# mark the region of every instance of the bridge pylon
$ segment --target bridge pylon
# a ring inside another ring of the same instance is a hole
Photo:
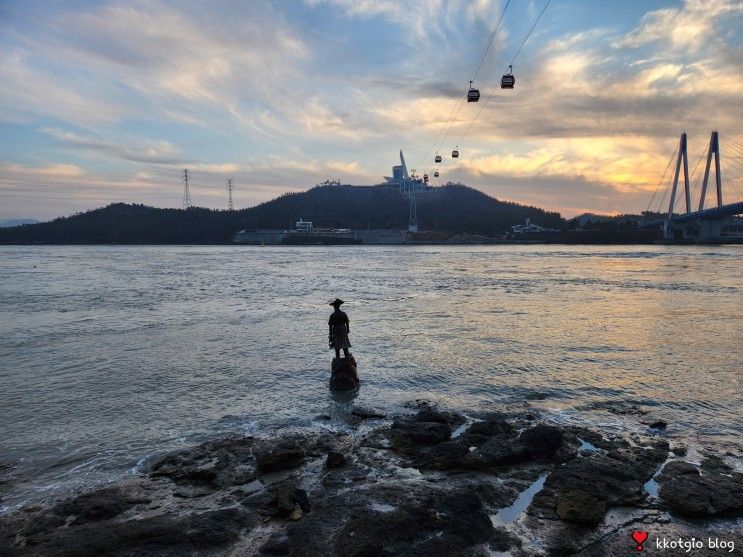
[[[684,131],[680,137],[679,149],[671,195],[667,217],[668,222],[672,219],[680,171],[682,162],[683,162],[686,211],[688,214],[691,210],[691,205],[689,183],[688,165],[687,144],[687,135]]]
[[[699,205],[699,211],[703,211],[706,195],[712,157],[714,153],[717,202],[718,208],[723,206],[722,193],[722,187],[720,167],[719,137],[717,131],[713,131],[711,135],[706,164]]]

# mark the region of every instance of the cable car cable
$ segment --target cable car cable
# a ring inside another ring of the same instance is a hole
[[[551,1],[552,0],[547,0],[545,4],[521,43],[514,55],[508,68],[512,68],[513,64],[536,27]],[[457,143],[457,145],[461,144],[464,137],[470,130],[474,122],[479,116],[487,102],[491,100],[498,88],[493,88],[493,89],[488,97],[480,106],[477,112],[462,135]]]
[[[438,152],[444,144],[464,102],[463,97],[466,97],[466,94],[461,96],[458,104],[453,106],[443,126],[437,135],[433,143],[433,150]],[[489,39],[477,65],[471,76],[473,81],[478,74],[497,33],[501,26],[506,12],[512,0],[508,0],[504,6],[497,23],[491,34]],[[448,122],[449,125],[446,133],[439,144],[439,140],[442,131]],[[456,114],[453,113],[456,108]],[[452,114],[455,117],[452,119]],[[465,93],[470,89],[468,88]]]

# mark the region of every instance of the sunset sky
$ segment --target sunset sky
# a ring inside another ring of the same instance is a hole
[[[182,199],[181,169],[190,168],[194,205],[226,208],[225,179],[235,180],[235,205],[246,208],[289,191],[301,191],[329,178],[352,184],[378,184],[404,150],[410,167],[432,172],[436,137],[450,130],[440,152],[446,156],[459,141],[460,159],[441,164],[442,180],[460,181],[501,199],[533,204],[571,216],[587,211],[610,213],[645,210],[683,130],[689,133],[693,153],[703,150],[713,129],[724,137],[743,142],[743,1],[553,0],[515,62],[516,89],[502,91],[497,84],[545,1],[512,0],[476,80],[482,94],[481,103],[458,105],[506,0],[401,0],[209,1],[0,1],[0,217],[50,218],[121,201],[180,208]]]

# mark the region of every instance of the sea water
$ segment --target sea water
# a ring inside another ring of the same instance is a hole
[[[465,411],[526,400],[562,420],[598,422],[602,428],[629,428],[627,417],[600,410],[605,403],[641,406],[670,424],[660,436],[741,455],[743,348],[743,246],[525,246],[339,247],[140,247],[0,247],[0,507],[6,511],[64,491],[139,472],[155,455],[231,431],[260,435],[275,427],[329,427],[317,416],[330,415],[333,405],[327,390],[331,356],[327,343],[328,300],[341,296],[351,321],[350,337],[363,385],[355,403],[397,412],[407,400],[424,398]]]

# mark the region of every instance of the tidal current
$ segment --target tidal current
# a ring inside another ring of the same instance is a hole
[[[332,355],[327,344],[328,301],[340,296],[351,321],[350,337],[363,384],[354,404],[395,412],[409,400],[426,399],[465,411],[497,404],[529,404],[549,412],[555,420],[592,422],[620,430],[639,426],[624,415],[606,410],[616,404],[641,406],[669,423],[662,435],[693,448],[716,447],[740,462],[743,452],[743,246],[510,246],[338,247],[32,247],[0,246],[0,513],[62,492],[136,473],[152,458],[174,448],[231,432],[259,434],[277,427],[345,427],[318,417],[334,414],[327,386]]]

